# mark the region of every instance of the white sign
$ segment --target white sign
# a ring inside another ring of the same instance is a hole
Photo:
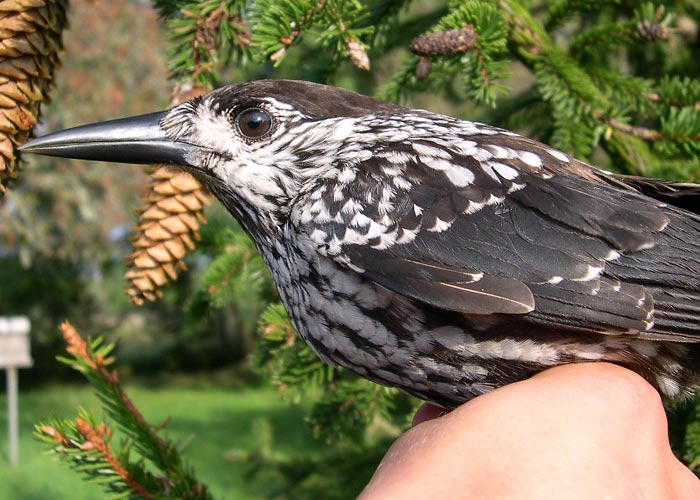
[[[28,367],[32,366],[29,337],[30,325],[29,319],[23,316],[5,317],[0,316],[0,368],[6,369],[8,412],[9,456],[11,465],[17,464],[18,460],[18,386],[18,368]]]
[[[29,339],[30,323],[28,318],[23,316],[17,316],[15,317],[0,317],[0,368],[15,367],[20,368],[32,366],[32,361],[30,353],[30,343]]]

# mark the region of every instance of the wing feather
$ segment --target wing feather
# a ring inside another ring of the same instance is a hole
[[[638,193],[634,187],[621,186],[619,179],[608,180],[580,162],[572,162],[568,172],[560,154],[542,154],[543,164],[539,170],[530,156],[517,153],[516,148],[535,147],[526,138],[508,137],[509,147],[494,151],[511,154],[494,168],[452,150],[450,162],[473,173],[473,183],[460,186],[454,184],[455,175],[447,175],[445,158],[434,159],[440,168],[431,168],[430,158],[412,156],[410,161],[390,164],[392,175],[386,175],[388,154],[356,164],[352,181],[344,184],[327,176],[315,190],[313,202],[323,201],[323,218],[303,213],[307,206],[302,199],[292,220],[316,243],[319,252],[395,292],[438,308],[470,314],[518,314],[526,321],[549,328],[615,334],[640,334],[648,338],[668,338],[681,341],[700,341],[700,312],[694,304],[700,303],[700,218]],[[344,210],[338,199],[354,201],[355,210]]]
[[[365,276],[393,291],[437,307],[470,314],[523,314],[532,311],[534,307],[534,298],[528,287],[519,281],[502,277],[487,275],[479,271],[460,269],[440,264],[396,256],[374,249],[350,249],[348,254],[353,264],[363,267]]]

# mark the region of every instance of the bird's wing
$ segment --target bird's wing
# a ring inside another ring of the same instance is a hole
[[[439,308],[470,314],[522,314],[524,319],[549,327],[615,334],[646,332],[653,327],[654,303],[647,288],[638,282],[625,281],[606,271],[609,263],[654,246],[659,233],[670,222],[658,201],[594,180],[592,175],[567,175],[561,163],[568,161],[559,153],[547,158],[547,152],[539,152],[546,164],[525,153],[489,162],[452,153],[450,157],[428,157],[428,148],[423,148],[424,155],[401,155],[401,151],[378,155],[319,184],[295,213],[292,221],[314,241],[319,252],[393,291]],[[560,164],[557,168],[548,168],[547,162]],[[396,162],[389,161],[389,154],[396,155]]]

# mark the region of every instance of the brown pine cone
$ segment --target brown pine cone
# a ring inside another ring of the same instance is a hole
[[[66,12],[68,4],[67,0],[2,0],[0,4],[0,192],[4,191],[6,183],[17,176],[16,169],[16,148],[27,140],[30,132],[37,120],[40,104],[52,86],[54,69],[60,64],[58,53],[62,47],[61,32],[67,26]]]
[[[195,247],[194,241],[199,239],[198,231],[201,223],[206,222],[203,213],[204,207],[210,203],[210,198],[201,185],[191,175],[165,167],[161,167],[153,172],[147,194],[143,197],[147,205],[140,213],[140,223],[135,229],[137,234],[133,239],[134,252],[128,257],[130,270],[125,274],[129,284],[126,290],[134,303],[140,305],[146,300],[154,301],[162,295],[161,287],[176,279],[179,269],[187,269],[182,259]]]
[[[478,39],[478,35],[472,25],[465,25],[460,29],[456,29],[419,36],[410,43],[409,48],[416,55],[425,57],[446,56],[450,56],[473,50],[475,49]]]

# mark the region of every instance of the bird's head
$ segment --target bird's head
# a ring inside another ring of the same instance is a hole
[[[62,157],[125,163],[163,163],[181,167],[193,174],[204,184],[249,228],[273,230],[284,220],[295,197],[305,189],[311,189],[314,179],[332,175],[339,162],[361,160],[364,153],[358,150],[356,133],[368,130],[362,117],[397,111],[397,106],[337,88],[300,81],[262,80],[224,87],[165,111],[82,126],[58,132],[30,141],[20,149],[25,152]]]

